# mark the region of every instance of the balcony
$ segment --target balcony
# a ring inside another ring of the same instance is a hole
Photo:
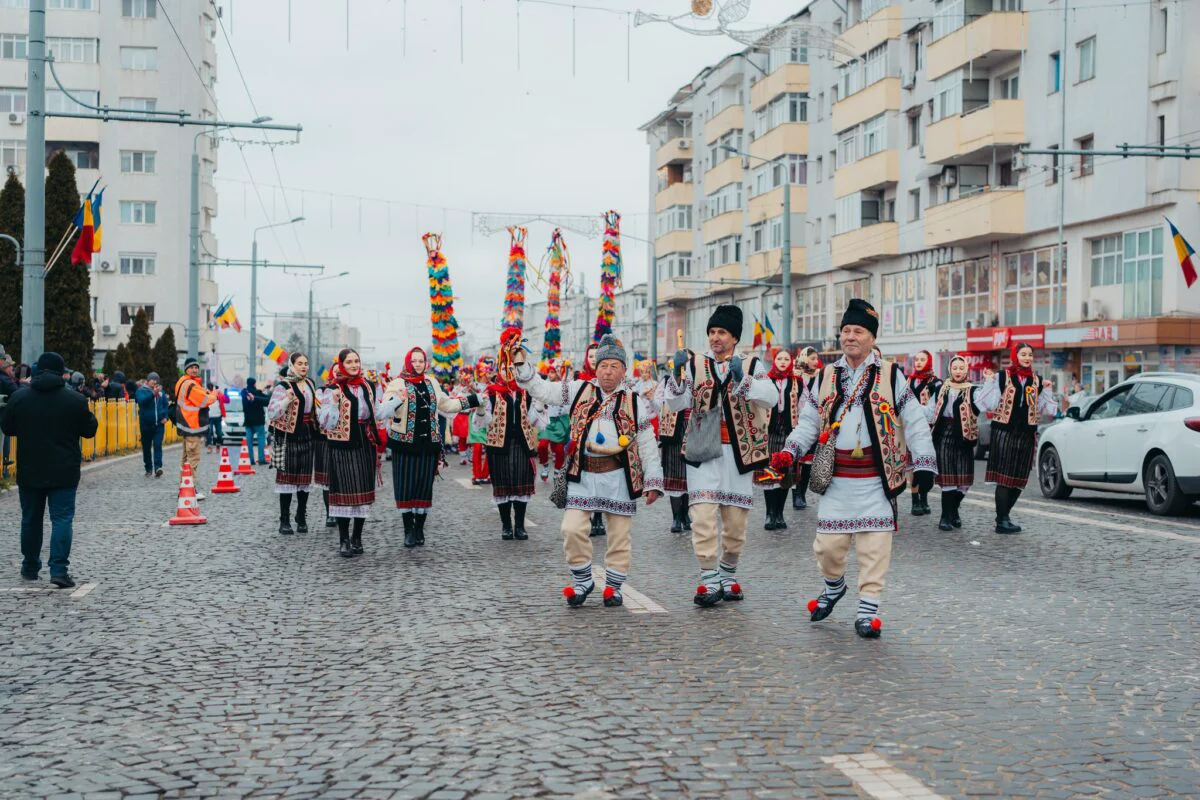
[[[1026,142],[1024,123],[1025,119],[1024,100],[996,100],[989,105],[967,113],[946,118],[930,125],[926,128],[925,155],[927,162],[951,164],[969,160],[994,147],[1004,145],[1017,145]]]
[[[1028,23],[1027,12],[993,12],[984,15],[930,44],[927,49],[926,64],[927,77],[932,80],[942,76],[970,62],[976,74],[983,74],[998,59],[1021,52],[1028,46]]]
[[[744,218],[742,209],[737,209],[719,215],[703,223],[703,239],[705,243],[713,242],[725,237],[743,233]]]
[[[885,222],[870,225],[832,237],[831,244],[832,257],[831,262],[835,268],[849,267],[870,261],[876,258],[899,255],[898,224],[894,222]]]
[[[200,207],[209,211],[213,217],[218,216],[218,196],[215,187],[209,183],[203,183],[200,187]]]
[[[749,151],[752,155],[762,159],[771,160],[786,154],[807,154],[809,150],[809,127],[807,123],[785,123],[775,127],[750,144]]]
[[[709,144],[716,142],[721,136],[731,131],[744,129],[744,109],[743,105],[736,103],[727,107],[704,124],[705,141]]]
[[[938,247],[948,245],[962,245],[1022,235],[1026,232],[1024,190],[997,187],[993,190],[977,192],[969,196],[927,208],[924,226],[925,247]]]
[[[693,252],[693,233],[689,230],[676,230],[657,237],[655,241],[655,257],[658,258],[668,254],[677,252],[688,253]]]
[[[833,106],[832,115],[833,132],[840,132],[887,111],[898,111],[901,106],[901,81],[899,77],[887,77],[841,100]]]
[[[679,282],[673,279],[659,281],[657,291],[657,301],[660,303],[669,303],[682,300],[686,300],[696,295],[695,287],[699,284],[688,284]]]
[[[656,194],[656,211],[660,212],[670,207],[680,205],[691,206],[694,202],[694,184],[690,181],[674,183]]]
[[[771,280],[781,276],[782,247],[750,255],[748,261],[748,271],[747,278],[755,280]],[[792,254],[791,275],[796,276],[806,275],[806,250],[802,247],[792,247]]]
[[[661,169],[670,164],[691,162],[693,142],[692,137],[678,137],[668,141],[656,151],[656,169]]]
[[[782,215],[785,187],[781,186],[768,192],[750,199],[748,206],[749,218],[751,224]],[[799,185],[793,185],[791,191],[791,210],[793,214],[807,212],[807,201],[808,187]]]
[[[808,93],[810,86],[809,65],[797,63],[787,63],[767,75],[754,84],[751,91],[751,107],[756,111],[763,107],[773,99],[783,93]]]
[[[742,160],[741,156],[731,156],[716,166],[708,170],[704,176],[704,188],[705,194],[710,194],[723,186],[736,182],[741,182],[743,175]]]
[[[859,56],[890,39],[897,38],[902,34],[903,18],[903,9],[898,2],[881,9],[868,18],[857,23],[842,34],[841,41]]]
[[[879,188],[889,184],[897,183],[899,179],[899,150],[889,149],[877,153],[836,170],[834,178],[834,197],[844,197],[859,191]]]
[[[744,285],[739,282],[743,279],[741,263],[735,262],[710,269],[704,274],[705,279],[714,283],[705,284],[705,293],[710,294],[725,293]],[[738,282],[721,284],[722,279],[731,279]]]

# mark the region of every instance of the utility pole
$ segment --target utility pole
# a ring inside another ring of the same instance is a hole
[[[249,355],[249,363],[248,370],[250,378],[256,378],[257,356],[257,271],[258,267],[257,250],[257,233],[262,230],[287,225],[295,224],[304,220],[304,216],[299,216],[290,220],[266,224],[255,229],[252,239],[251,274],[251,332],[248,351]]]
[[[30,170],[27,178],[24,220],[24,258],[22,308],[22,347],[21,358],[24,363],[34,364],[44,348],[45,321],[44,314],[45,204],[45,180],[41,166],[44,162],[45,146],[45,120],[44,113],[46,88],[45,31],[45,0],[29,0],[29,17],[27,62],[28,84],[27,99],[26,142],[27,164],[39,166]]]

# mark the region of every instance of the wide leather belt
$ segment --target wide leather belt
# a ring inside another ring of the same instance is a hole
[[[622,468],[620,461],[614,456],[593,456],[585,455],[583,461],[582,469],[586,472],[590,472],[599,474],[606,473],[618,470]]]

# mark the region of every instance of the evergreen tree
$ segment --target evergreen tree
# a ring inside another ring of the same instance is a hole
[[[139,309],[134,319],[126,351],[128,356],[130,369],[127,373],[127,377],[132,380],[138,380],[144,378],[148,372],[153,370],[153,362],[148,317],[144,309]]]
[[[21,361],[21,308],[23,293],[23,277],[18,265],[18,254],[10,242],[0,240],[0,342],[15,361]],[[0,232],[14,237],[19,241],[23,240],[25,189],[14,172],[10,172],[4,187],[0,192]]]
[[[62,254],[45,281],[45,350],[60,353],[69,368],[90,375],[93,371],[93,345],[94,331],[90,313],[90,273],[88,264],[72,265],[70,256],[78,237],[78,233],[70,237]],[[50,159],[45,194],[45,225],[46,251],[49,256],[71,224],[81,204],[76,182],[74,165],[64,152],[59,151]],[[31,167],[35,162],[34,155],[30,154]]]
[[[288,339],[283,345],[284,349],[289,355],[293,353],[304,351],[304,344],[298,332],[294,331]]]
[[[159,374],[162,386],[168,391],[173,391],[175,384],[179,377],[178,352],[173,330],[169,325],[154,345],[152,353],[153,370]]]
[[[113,355],[113,371],[106,374],[111,378],[113,374],[119,371],[125,374],[127,380],[130,376],[131,367],[127,349],[124,343],[119,343]]]
[[[110,377],[116,369],[115,363],[115,354],[113,350],[108,350],[105,355],[101,371],[105,376]]]

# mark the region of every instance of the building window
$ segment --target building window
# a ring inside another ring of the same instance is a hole
[[[824,115],[825,94],[823,92],[818,94],[817,113],[817,119],[819,120],[823,119]]]
[[[127,18],[156,18],[156,0],[122,0],[122,15]]]
[[[144,71],[157,69],[157,48],[149,47],[121,47],[120,52],[122,67],[126,69]]]
[[[51,147],[55,150],[61,149],[77,169],[99,169],[99,148],[98,143],[72,143],[64,147],[60,147],[61,143],[47,142],[47,150],[52,154]]]
[[[743,207],[742,198],[742,182],[735,182],[726,185],[706,197],[706,219],[710,219],[725,213],[738,210]]]
[[[1161,147],[1165,146],[1166,142],[1165,129],[1165,115],[1159,115],[1157,118],[1157,144]]]
[[[151,225],[156,223],[156,201],[120,201],[120,215],[122,224],[141,225]]]
[[[657,259],[657,277],[659,281],[681,277],[688,277],[692,276],[691,265],[691,252],[685,253],[672,253]]]
[[[741,261],[741,249],[742,239],[741,235],[732,235],[707,244],[706,248],[707,254],[707,265],[709,269]]]
[[[1091,79],[1095,77],[1095,66],[1096,38],[1093,36],[1077,44],[1079,73],[1079,82],[1083,82]]]
[[[887,148],[886,135],[886,114],[881,114],[862,123],[861,128],[861,146],[859,150],[861,158],[866,158]]]
[[[908,220],[911,222],[919,220],[921,217],[920,187],[908,191]]]
[[[13,139],[11,140],[0,140],[0,164],[6,172],[10,169],[15,169],[18,175],[23,174],[26,163],[26,143],[24,139]]]
[[[674,231],[686,231],[692,229],[692,205],[678,205],[669,207],[657,215],[658,237]],[[153,153],[151,153],[151,171],[153,168]]]
[[[785,65],[791,63],[808,63],[808,56],[807,47],[803,45],[796,47],[788,47],[772,48],[768,54],[768,73],[773,72]]]
[[[990,293],[990,257],[937,267],[937,330],[960,330],[967,327],[975,328],[986,327],[992,316]]]
[[[1051,156],[1051,168],[1047,183],[1051,185],[1056,183],[1059,179],[1060,157],[1056,154]],[[1048,149],[1057,150],[1059,145],[1053,144],[1048,146]]]
[[[765,106],[756,112],[754,124],[754,138],[760,138],[768,132],[783,124],[808,122],[807,107],[808,95],[803,93],[784,93],[774,98]]]
[[[964,0],[940,0],[934,5],[935,11],[933,18],[932,39],[935,41],[961,28],[965,23]]]
[[[65,92],[55,89],[47,89],[45,101],[46,111],[50,112],[71,113],[86,113],[92,110],[89,106],[94,108],[99,106],[99,95],[97,91],[70,89],[69,93],[74,100],[67,96]]]
[[[121,110],[134,111],[157,111],[157,102],[155,98],[125,97],[119,98],[119,106]]]
[[[1168,10],[1163,8],[1158,10],[1156,35],[1157,45],[1157,53],[1162,54],[1166,52],[1168,47]]]
[[[24,34],[0,34],[0,59],[7,60],[25,60],[27,57],[27,36]]]
[[[93,38],[55,37],[48,37],[46,41],[47,53],[52,55],[57,62],[83,63],[98,63],[98,40]]]
[[[877,192],[858,192],[836,200],[836,224],[835,233],[840,234],[883,221],[884,213],[882,195]]]
[[[0,113],[22,113],[26,112],[27,108],[26,104],[27,98],[26,90],[15,88],[0,88]]]
[[[48,0],[46,7],[53,10],[97,10],[98,0]]]
[[[1082,177],[1093,174],[1094,168],[1094,156],[1089,155],[1080,155],[1079,160],[1079,176]],[[1077,149],[1082,150],[1090,150],[1094,149],[1094,136],[1089,135],[1076,140]]]
[[[750,253],[759,253],[767,250],[767,222],[760,222],[751,226],[750,233]]]
[[[155,170],[156,155],[155,151],[121,151],[121,173],[153,174]]]
[[[156,257],[151,254],[121,254],[119,258],[119,272],[123,275],[151,275],[155,274]]]
[[[947,117],[960,114],[962,110],[962,92],[963,80],[961,71],[955,71],[936,80],[934,84],[934,95],[931,101],[932,121],[936,122]]]
[[[921,143],[921,122],[920,113],[908,115],[908,147],[918,147]]]
[[[1059,52],[1050,53],[1049,60],[1049,77],[1050,93],[1056,93],[1060,90],[1061,84],[1061,58]]]
[[[855,298],[870,299],[870,278],[861,278],[834,284],[834,298],[833,307],[840,310],[848,307],[850,300]]]
[[[829,335],[827,319],[827,286],[816,286],[811,288],[797,289],[795,297],[795,339],[801,342],[820,342]]]
[[[148,321],[153,324],[155,306],[152,304],[147,305],[143,304],[120,304],[120,316],[122,325],[131,325],[136,317],[139,311],[145,311]]]
[[[862,86],[865,88],[886,77],[887,71],[887,47],[886,43],[871,49],[866,55],[864,60]]]
[[[842,133],[839,138],[837,154],[837,168],[841,168],[853,163],[857,160],[856,156],[857,146],[857,128],[854,128]]]
[[[0,8],[29,8],[29,0],[0,0]]]
[[[1004,255],[1003,325],[1047,324],[1062,316],[1065,311],[1066,299],[1066,268],[1058,270],[1058,247],[1051,247],[1038,250]],[[1052,288],[1056,283],[1058,288],[1053,291],[1053,303],[1058,306],[1057,313],[1052,313]]]
[[[814,243],[820,243],[822,230],[822,219],[819,217],[812,221],[814,234],[814,238],[813,239]]]
[[[1019,72],[1015,71],[1006,75],[1002,76],[998,79],[999,91],[999,99],[1014,100],[1019,99]]]
[[[1091,258],[1091,283],[1092,287],[1114,285],[1120,283],[1122,279],[1122,247],[1121,236],[1118,234],[1090,240]]]
[[[1124,318],[1141,318],[1157,316],[1162,313],[1163,239],[1163,230],[1160,225],[1150,229],[1124,233],[1123,251]]]
[[[896,334],[913,333],[925,329],[925,289],[924,270],[899,272],[882,276],[883,284],[883,327],[886,332]]]

